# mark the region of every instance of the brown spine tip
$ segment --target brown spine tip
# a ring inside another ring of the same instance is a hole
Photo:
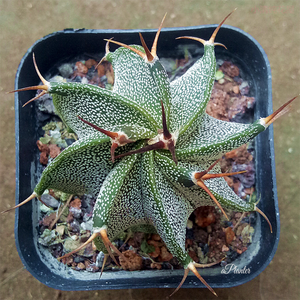
[[[157,55],[157,46],[158,40],[161,30],[163,26],[164,21],[166,17],[167,13],[166,12],[163,18],[156,34],[155,37],[151,50],[152,56],[155,58]]]
[[[243,171],[234,172],[228,173],[212,174],[206,174],[201,177],[202,180],[206,180],[210,179],[223,177],[227,176],[231,176],[244,173],[249,171],[245,170]]]
[[[133,140],[129,139],[128,138],[126,134],[121,132],[120,133],[116,132],[109,131],[99,127],[86,120],[79,116],[77,116],[79,119],[96,130],[102,133],[111,138],[112,142],[111,149],[111,159],[113,163],[115,159],[115,151],[117,148],[117,147],[125,145],[125,144],[134,142]]]
[[[215,38],[219,30],[226,20],[237,8],[236,8],[230,13],[229,13],[217,27],[214,31],[211,37],[208,42],[212,44],[214,44]]]
[[[219,202],[208,188],[204,183],[202,180],[197,180],[197,185],[203,189],[211,198],[215,203],[217,206],[222,212],[226,218],[228,221],[229,219],[226,213]]]
[[[79,251],[90,243],[96,238],[101,235],[100,234],[99,232],[98,232],[96,232],[92,234],[88,240],[79,247],[76,249],[62,256],[57,258],[59,260],[64,259],[62,258],[66,258],[72,255],[73,254],[77,253]]]
[[[172,136],[169,131],[167,127],[167,122],[166,118],[165,111],[163,103],[163,101],[161,101],[162,117],[163,133],[165,139],[170,139]]]
[[[101,269],[101,272],[99,278],[100,279],[103,273],[104,268],[106,263],[109,256],[109,254],[104,254],[104,257]]]
[[[145,51],[148,62],[152,62],[154,59],[154,57],[147,46],[143,37],[141,33],[139,33],[140,39],[143,47]]]
[[[290,110],[292,102],[299,96],[297,96],[288,101],[284,104],[278,109],[273,113],[267,117],[263,119],[266,125],[268,126],[272,124],[273,122],[286,113]]]
[[[78,115],[77,117],[83,122],[88,125],[95,129],[96,130],[100,132],[113,139],[117,138],[120,135],[116,132],[112,132],[101,128],[84,119]]]
[[[188,39],[197,41],[203,44],[204,46],[206,42],[204,39],[203,39],[195,37],[189,36],[183,36],[175,38],[178,39]]]
[[[106,55],[110,53],[109,48],[109,43],[113,38],[114,37],[110,38],[111,39],[107,40],[105,48],[105,53],[104,57],[100,60],[98,64],[96,65],[95,70],[97,70],[100,64],[104,61],[106,61]]]
[[[26,102],[22,107],[23,107],[35,100],[39,98],[48,92],[49,90],[50,83],[42,76],[37,66],[34,53],[33,54],[33,61],[36,72],[43,84],[43,85],[32,86],[19,89],[9,92],[10,93],[25,91],[34,90],[39,90],[39,89],[43,90],[40,94]]]
[[[195,37],[188,36],[184,36],[176,38],[177,39],[189,39],[197,41],[203,44],[204,45],[208,44],[216,46],[221,46],[227,49],[227,48],[224,44],[220,43],[215,43],[215,39],[218,32],[221,27],[226,20],[236,9],[234,9],[231,13],[227,15],[224,19],[217,27],[214,31],[209,40],[207,41],[203,39]]]
[[[111,159],[114,164],[115,158],[115,151],[119,145],[118,143],[114,142],[112,142],[111,148],[110,153],[111,151]]]
[[[126,48],[132,51],[137,54],[142,58],[144,59],[146,58],[146,54],[141,51],[130,46],[123,43],[119,42],[109,39],[105,39],[103,40],[108,41],[118,45]]]
[[[11,208],[1,212],[1,213],[5,213],[15,209],[25,204],[38,196],[37,195],[35,192],[33,193],[26,199],[22,202],[15,206]]]
[[[107,42],[105,46],[105,54],[106,56],[109,52],[110,53],[109,47],[109,43],[113,38],[114,37],[110,38]]]
[[[130,263],[128,259],[124,256],[124,254],[119,251],[112,243],[109,239],[107,235],[107,230],[105,229],[101,229],[99,233],[100,233],[102,240],[111,257],[116,263],[118,265],[119,265],[114,258],[114,256],[110,250],[110,248],[117,254],[123,258],[127,263]]]
[[[47,93],[45,90],[43,91],[35,97],[26,102],[24,105],[21,106],[24,107],[30,103],[38,99]]]
[[[116,156],[115,159],[121,158],[124,157],[135,154],[139,154],[147,152],[154,150],[164,149],[165,147],[165,143],[163,141],[159,141],[153,144],[147,145],[146,146],[139,149],[133,150]]]
[[[175,147],[174,141],[172,139],[167,143],[167,147],[170,152],[172,156],[172,158],[176,165],[178,164],[178,161],[176,156]]]
[[[43,84],[47,86],[49,83],[41,74],[37,66],[36,59],[35,60],[35,55],[33,52],[33,61],[35,69],[37,73],[37,74],[39,77]]]
[[[210,267],[219,263],[224,259],[222,259],[218,261],[210,264],[198,264],[194,262],[189,263],[187,267],[184,272],[184,275],[179,285],[178,286],[172,293],[169,297],[173,296],[181,287],[185,281],[188,275],[189,271],[192,271],[197,278],[216,296],[218,295],[216,293],[208,284],[198,272],[196,268],[196,267],[200,267],[204,268],[206,267]]]
[[[194,262],[195,263],[193,263],[196,268],[206,268],[211,267],[218,264],[222,262],[226,257],[224,257],[218,260],[218,261],[206,264],[202,264]]]
[[[272,226],[267,216],[257,207],[255,207],[255,211],[259,213],[267,222],[269,225],[271,234],[273,232],[272,230]]]
[[[166,118],[163,102],[161,101],[162,114],[163,134],[163,139],[160,140],[155,143],[146,145],[146,146],[139,149],[133,150],[119,155],[115,157],[116,159],[135,154],[139,154],[154,150],[165,149],[169,150],[172,154],[172,158],[176,165],[177,165],[178,162],[176,157],[175,148],[175,142],[167,127],[167,123]]]
[[[22,107],[26,106],[26,105],[35,100],[39,98],[45,94],[46,94],[49,89],[50,88],[46,85],[39,85],[35,86],[27,87],[23,88],[8,92],[8,93],[12,93],[24,91],[35,90],[39,90],[39,89],[43,90],[42,92],[35,97],[26,102]]]
[[[197,180],[203,179],[204,174],[205,175],[214,168],[217,163],[221,160],[221,159],[222,158],[218,159],[211,165],[205,170],[201,172],[195,172],[194,177]]]
[[[190,263],[188,266],[188,267],[201,282],[216,296],[218,295],[216,293],[208,284],[198,272],[194,264],[195,263]]]
[[[220,43],[214,43],[214,46],[221,46],[225,48],[227,50],[228,50],[226,46],[224,44]]]
[[[189,268],[185,269],[183,278],[182,279],[180,283],[175,290],[171,293],[169,297],[172,297],[181,287],[185,281],[187,277],[189,272]]]
[[[167,127],[167,123],[163,101],[161,101],[162,116],[163,134],[165,140],[167,140],[165,148],[166,148],[171,152],[172,158],[176,165],[178,164],[178,161],[176,157],[175,147],[175,143],[173,139],[172,140],[172,136]]]

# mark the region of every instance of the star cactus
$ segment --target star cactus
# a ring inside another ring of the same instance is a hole
[[[93,233],[89,239],[82,247],[93,241],[98,249],[109,255],[118,263],[112,251],[124,257],[112,242],[120,233],[128,229],[159,233],[171,253],[178,259],[185,269],[184,276],[176,291],[180,288],[190,270],[215,294],[195,268],[210,266],[195,263],[185,249],[186,224],[189,216],[197,207],[210,205],[217,206],[227,218],[224,208],[244,212],[257,211],[270,223],[267,218],[255,203],[246,202],[238,197],[227,184],[223,177],[234,173],[221,174],[219,160],[225,153],[234,149],[247,142],[266,129],[276,119],[288,110],[293,99],[289,101],[269,117],[262,118],[251,124],[241,124],[221,121],[207,115],[205,110],[211,95],[216,68],[214,46],[223,44],[215,43],[216,35],[228,15],[221,24],[217,27],[208,41],[193,37],[179,37],[200,41],[204,46],[204,55],[181,77],[170,83],[165,70],[156,54],[157,43],[162,26],[162,21],[150,52],[140,33],[142,46],[134,45],[129,46],[113,40],[107,40],[105,59],[112,63],[115,75],[115,83],[112,91],[88,84],[57,82],[48,82],[41,76],[33,56],[36,70],[43,84],[18,90],[22,91],[42,89],[42,93],[28,102],[32,101],[47,93],[52,95],[56,111],[68,128],[77,134],[78,140],[67,148],[47,166],[33,192],[27,199],[13,208],[21,206],[36,197],[39,199],[46,189],[52,188],[71,194],[91,194],[97,198],[93,213]],[[122,46],[111,53],[109,49],[110,42]],[[62,257],[67,257],[76,251],[72,251]]]

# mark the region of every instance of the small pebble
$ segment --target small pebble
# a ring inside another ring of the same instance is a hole
[[[68,225],[69,230],[70,230],[75,233],[79,233],[80,231],[80,223],[76,220],[75,219],[70,223]]]
[[[51,207],[57,209],[60,203],[57,199],[56,199],[50,195],[48,194],[43,194],[41,197],[42,202],[43,202],[47,205]]]
[[[232,89],[235,94],[239,94],[239,87],[238,86],[234,86],[233,89]]]
[[[73,67],[72,64],[68,63],[65,63],[58,67],[59,73],[60,73],[62,77],[67,78],[68,78],[72,75],[73,71]]]
[[[85,259],[81,256],[78,256],[78,255],[74,258],[74,262],[77,263],[84,262]]]
[[[209,224],[207,227],[207,232],[210,233],[212,232],[212,228]]]
[[[86,74],[88,71],[88,69],[82,62],[78,61],[75,65],[77,69],[80,73],[82,73]]]
[[[84,263],[83,262],[79,262],[77,265],[77,268],[81,270],[84,270],[86,267]]]
[[[226,252],[230,250],[229,249],[226,245],[223,245],[222,248],[222,252]]]
[[[96,265],[97,267],[102,268],[103,263],[105,255],[104,254],[102,251],[100,251],[96,258]]]
[[[233,231],[231,227],[227,227],[226,229],[225,227],[225,232],[226,242],[228,246],[233,240],[235,236],[235,233]]]
[[[86,222],[82,222],[80,225],[83,230],[87,230],[92,231],[93,229],[93,221],[91,218],[90,220]]]

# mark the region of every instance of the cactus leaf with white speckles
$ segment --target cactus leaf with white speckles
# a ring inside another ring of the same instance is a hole
[[[158,124],[161,124],[161,102],[162,100],[166,110],[167,120],[169,117],[170,97],[171,99],[170,90],[170,84],[166,72],[158,60],[154,64],[146,63],[144,59],[132,51],[126,48],[120,47],[115,52],[111,52],[106,55],[107,60],[111,62],[115,73],[115,80],[113,90],[114,93],[121,95],[130,99],[142,107],[151,114]],[[144,50],[142,47],[135,45],[130,46],[143,52]]]
[[[105,89],[96,86],[77,83],[51,83],[49,92],[52,96],[56,110],[64,122],[77,134],[79,138],[96,131],[93,128],[78,120],[77,115],[88,121],[104,129],[112,131],[125,131],[129,138],[136,140],[154,137],[157,132],[158,126],[148,111],[144,109],[131,100]]]
[[[200,118],[199,124],[193,133],[189,134],[188,138],[182,139],[179,138],[177,143],[176,154],[181,160],[188,161],[196,161],[200,162],[204,160],[215,160],[219,158],[227,152],[237,148],[251,140],[261,132],[265,130],[265,127],[261,124],[259,120],[251,124],[243,124],[231,122],[228,122],[216,119],[204,113]]]

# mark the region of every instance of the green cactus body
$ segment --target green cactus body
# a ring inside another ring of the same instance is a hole
[[[223,177],[215,177],[211,174],[220,173],[220,166],[214,162],[225,153],[234,149],[247,142],[266,129],[275,117],[271,116],[248,125],[226,122],[215,119],[204,113],[212,91],[216,65],[213,38],[209,42],[204,42],[204,55],[181,77],[170,83],[164,69],[155,54],[150,62],[145,56],[146,49],[140,46],[125,46],[106,54],[106,59],[112,63],[115,75],[115,83],[112,91],[89,85],[77,83],[49,83],[44,80],[43,90],[51,94],[57,111],[66,125],[78,135],[79,140],[64,150],[44,171],[31,199],[35,196],[41,196],[46,189],[53,188],[72,194],[92,193],[97,199],[93,214],[94,240],[98,249],[106,252],[109,247],[108,240],[113,240],[126,229],[158,232],[172,254],[177,257],[187,271],[191,270],[206,284],[193,266],[196,265],[185,250],[185,237],[187,220],[192,211],[199,206],[216,205],[216,200],[222,207],[239,211],[259,211],[255,204],[242,201],[229,187]],[[116,149],[116,160],[112,163],[110,148],[112,142],[121,140],[121,135],[124,139]],[[95,125],[110,132],[111,140],[91,125]],[[170,152],[172,147],[176,150],[171,156]],[[167,146],[172,142],[173,146]]]

